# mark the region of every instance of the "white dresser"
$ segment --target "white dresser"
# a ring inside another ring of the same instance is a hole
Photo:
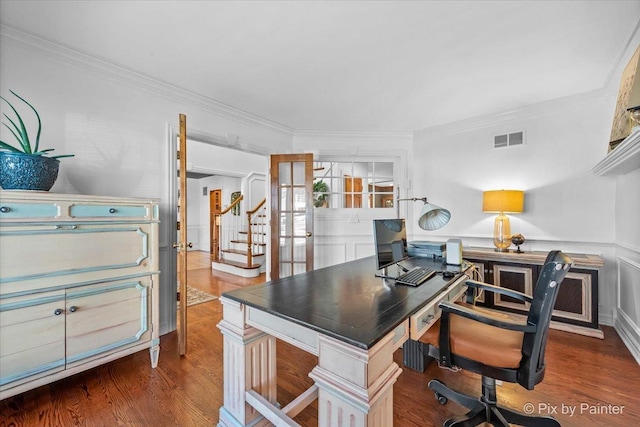
[[[158,201],[150,199],[132,199],[22,191],[0,191],[0,400],[144,349],[150,349],[151,367],[157,367],[159,351],[159,334]]]

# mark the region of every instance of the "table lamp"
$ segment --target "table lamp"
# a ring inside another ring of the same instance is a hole
[[[493,240],[497,252],[505,252],[511,244],[510,220],[504,213],[519,213],[523,212],[524,200],[524,192],[517,190],[493,190],[483,192],[483,212],[498,213],[494,223],[494,233]]]
[[[451,215],[449,211],[436,205],[429,203],[426,197],[421,198],[415,198],[399,199],[396,201],[416,201],[420,200],[424,202],[424,204],[421,210],[418,222],[419,227],[428,231],[436,230],[441,228],[449,222]]]

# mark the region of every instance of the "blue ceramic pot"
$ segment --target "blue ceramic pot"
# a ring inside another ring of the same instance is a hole
[[[0,152],[0,188],[7,190],[30,190],[49,191],[57,179],[59,166],[59,160],[48,157],[20,153],[4,152]]]

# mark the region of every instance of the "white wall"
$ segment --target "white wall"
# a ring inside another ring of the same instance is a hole
[[[161,333],[175,329],[175,283],[169,283],[171,271],[175,269],[175,251],[171,248],[176,228],[167,220],[175,209],[175,194],[170,194],[170,157],[175,154],[170,150],[167,131],[169,123],[177,132],[179,113],[187,114],[187,130],[214,135],[238,135],[238,143],[245,146],[263,147],[270,152],[290,151],[292,139],[291,132],[285,128],[220,105],[198,95],[165,85],[128,71],[9,28],[2,26],[0,42],[0,94],[8,94],[10,88],[27,99],[38,109],[43,123],[42,148],[55,148],[55,154],[75,153],[76,157],[62,160],[59,177],[51,192],[160,198],[160,218],[161,318]]]
[[[615,183],[615,207],[614,211],[615,237],[615,262],[611,264],[615,271],[615,299],[613,315],[614,325],[620,336],[635,357],[636,361],[640,364],[640,215],[640,169],[636,169],[626,174],[600,177],[600,179]],[[613,72],[613,77],[607,89],[611,99],[609,108],[613,111],[619,88],[622,71],[640,44],[640,29],[636,29],[634,36]],[[607,150],[603,150],[600,156],[604,157]]]
[[[453,213],[449,225],[428,235],[442,241],[451,236],[461,237],[465,246],[492,247],[493,222],[496,215],[482,213],[482,191],[499,189],[517,189],[525,191],[525,211],[519,215],[510,215],[512,233],[522,233],[526,239],[523,249],[544,251],[556,248],[568,252],[591,253],[601,255],[607,262],[600,275],[599,290],[600,323],[612,325],[615,302],[615,197],[615,186],[611,181],[598,177],[591,172],[592,167],[602,158],[607,146],[612,114],[612,106],[606,92],[599,91],[529,107],[523,110],[416,132],[415,141],[415,178],[417,192],[426,193],[436,203],[447,207]],[[525,132],[525,145],[493,149],[493,136],[520,130]],[[417,232],[421,238],[427,238],[426,232]]]
[[[618,278],[618,293],[616,303],[616,310],[614,314],[616,328],[640,364],[640,221],[639,217],[640,207],[640,168],[634,171],[616,178],[616,242],[617,248],[616,263]]]

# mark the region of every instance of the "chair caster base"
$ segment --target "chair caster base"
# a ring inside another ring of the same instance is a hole
[[[438,402],[442,405],[444,405],[448,403],[448,398],[445,396],[437,392],[435,392],[434,395]]]
[[[528,427],[560,427],[560,423],[553,418],[548,416],[539,416],[529,415],[496,405],[495,395],[485,396],[477,398],[460,393],[450,389],[442,382],[438,380],[433,380],[428,383],[428,388],[434,391],[434,395],[440,404],[444,405],[451,400],[470,410],[466,414],[450,418],[443,423],[443,427],[468,427],[482,425],[489,423],[494,426],[508,427],[512,424]]]

